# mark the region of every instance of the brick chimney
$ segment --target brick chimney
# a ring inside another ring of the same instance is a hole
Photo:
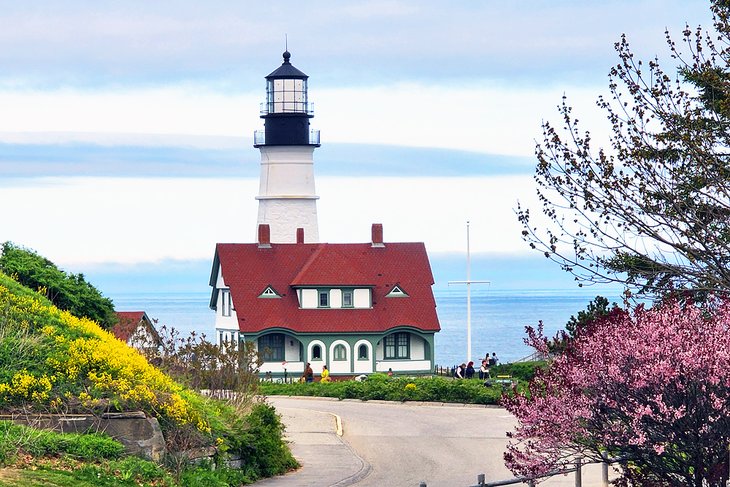
[[[258,248],[271,248],[270,233],[270,226],[267,224],[259,224],[258,229]]]
[[[303,244],[304,242],[304,228],[300,228],[302,227],[296,229],[296,243],[299,244]]]
[[[384,247],[383,234],[383,225],[375,222],[372,226],[372,232],[371,230],[372,238],[372,247]]]

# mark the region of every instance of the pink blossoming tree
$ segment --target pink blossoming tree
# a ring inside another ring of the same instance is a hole
[[[538,373],[526,393],[504,398],[504,404],[519,420],[505,455],[506,464],[516,475],[533,476],[570,465],[578,455],[596,463],[605,455],[624,458],[617,464],[621,475],[618,485],[649,485],[724,486],[728,476],[728,445],[730,441],[730,300],[718,300],[700,307],[674,301],[649,309],[640,306],[633,313],[616,308],[606,316],[588,324],[546,371]],[[543,336],[541,324],[537,331],[528,328],[528,342],[539,350],[547,352],[548,340]]]

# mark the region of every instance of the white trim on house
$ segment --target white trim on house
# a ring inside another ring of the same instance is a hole
[[[353,295],[353,302],[354,308],[372,308],[371,297],[371,289],[367,288],[355,288]]]
[[[335,374],[346,374],[353,373],[350,366],[351,362],[352,352],[347,341],[340,339],[333,341],[329,348],[330,366],[330,373]],[[335,355],[334,350],[339,344],[345,347],[345,360],[334,360]]]
[[[300,307],[304,309],[316,309],[318,306],[318,289],[300,289],[298,293],[300,297]]]
[[[226,288],[228,287],[225,283],[223,278],[222,269],[221,265],[219,264],[217,273],[217,277],[215,287],[218,289],[222,288]]]
[[[421,337],[413,333],[410,333],[410,359],[418,361],[419,360],[425,360],[425,350],[428,342]]]
[[[414,371],[431,370],[431,361],[427,360],[389,360],[387,361],[376,361],[376,371],[386,373],[390,367],[395,371]]]
[[[224,343],[232,344],[238,344],[240,332],[236,329],[222,329],[216,328],[216,345],[220,346]]]
[[[356,342],[353,348],[353,372],[357,374],[368,373],[372,373],[374,369],[373,368],[374,359],[372,343],[367,340],[361,339]],[[365,345],[368,350],[368,358],[364,360],[358,358],[360,345]]]
[[[337,288],[331,288],[329,294],[329,307],[335,309],[342,308],[342,293],[341,289]]]
[[[313,361],[322,364],[327,364],[327,347],[322,340],[312,340],[307,347],[307,357],[309,357],[309,362],[312,363]],[[320,349],[322,353],[322,357],[318,360],[312,357],[312,350],[315,345],[319,345]]]

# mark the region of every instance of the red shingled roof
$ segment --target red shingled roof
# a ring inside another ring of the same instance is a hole
[[[257,244],[217,244],[215,263],[220,263],[224,281],[230,289],[241,333],[257,333],[267,328],[278,327],[301,333],[382,332],[400,326],[410,326],[424,331],[435,332],[440,330],[432,290],[433,278],[425,247],[422,243],[386,243],[384,247],[374,248],[369,244],[272,244],[271,248],[259,248]],[[372,287],[373,309],[300,309],[295,287],[342,286]],[[282,295],[282,299],[263,299],[257,297],[269,284]],[[396,283],[407,293],[409,297],[385,298]],[[210,284],[214,286],[218,268],[214,266]]]
[[[145,311],[131,311],[127,312],[115,312],[118,317],[118,322],[111,330],[114,335],[119,339],[127,342],[129,338],[136,330],[145,315]]]

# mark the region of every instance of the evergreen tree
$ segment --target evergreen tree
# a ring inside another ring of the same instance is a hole
[[[44,293],[53,304],[60,309],[66,310],[78,317],[86,317],[97,322],[103,327],[108,329],[116,323],[117,319],[111,299],[105,297],[90,283],[86,281],[83,274],[72,274],[59,269],[54,263],[31,250],[20,247],[10,242],[5,242],[2,246],[2,255],[0,255],[0,271],[14,278],[22,284],[30,288]]]

